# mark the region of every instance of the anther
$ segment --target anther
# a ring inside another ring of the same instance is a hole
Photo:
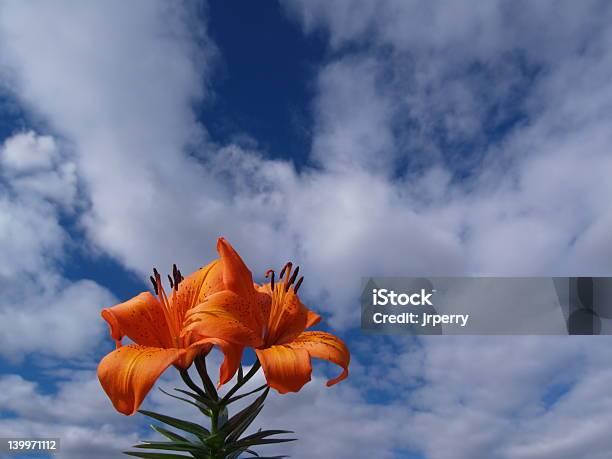
[[[290,286],[292,285],[296,278],[299,271],[299,266],[298,266],[291,276],[285,283],[285,289],[286,293],[288,291]]]
[[[299,266],[297,266],[290,279],[289,280],[288,284],[290,285],[293,284],[293,283],[297,277],[299,270]]]
[[[167,276],[168,278],[171,289],[175,288],[174,287],[174,285],[172,277],[169,275]]]
[[[298,290],[300,287],[304,279],[304,276],[301,276],[298,280],[294,288],[294,293],[296,293],[297,295]]]
[[[292,263],[291,262],[287,262],[283,267],[280,272],[279,278],[281,278],[282,279],[287,269],[289,273],[290,272],[292,267]]]
[[[271,280],[270,284],[271,286],[271,290],[274,291],[275,272],[271,269],[270,268],[267,272],[266,270],[265,276],[267,279],[270,275],[271,276]]]
[[[152,276],[150,276],[150,280],[152,284],[156,295],[158,295],[158,288],[157,283],[154,277]]]

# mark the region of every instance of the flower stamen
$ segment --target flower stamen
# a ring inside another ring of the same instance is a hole
[[[301,276],[298,280],[294,288],[294,293],[297,294],[298,290],[300,287],[304,279],[304,276]]]
[[[150,280],[153,286],[155,294],[157,295],[159,294],[158,289],[158,287],[155,278],[152,276],[150,276]]]
[[[270,287],[271,285],[271,290],[273,293],[274,289],[275,274],[274,270],[270,269],[267,272],[266,270],[265,277],[267,278],[271,276]]]
[[[282,279],[287,269],[288,269],[289,273],[288,272],[288,276],[292,268],[292,264],[291,262],[287,262],[283,267],[280,272],[279,278],[281,278]]]
[[[299,266],[297,266],[291,277],[285,285],[285,291],[288,291],[289,287],[293,284],[299,272]]]

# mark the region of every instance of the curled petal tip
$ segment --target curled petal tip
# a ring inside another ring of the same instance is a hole
[[[228,243],[226,239],[222,236],[219,236],[217,240],[217,249],[219,250],[221,246],[227,245]]]

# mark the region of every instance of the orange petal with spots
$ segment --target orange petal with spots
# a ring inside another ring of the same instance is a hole
[[[311,371],[312,371],[309,353],[304,349],[294,349],[288,346],[283,345],[279,345],[263,349],[256,349],[256,353],[264,371],[268,385],[282,394],[290,392],[298,392],[311,378]]]
[[[178,361],[185,351],[177,349],[165,349],[135,345],[127,345],[115,350],[104,357],[99,364],[97,372],[101,385],[117,410],[126,415],[131,415],[136,412],[153,385],[159,377],[169,366]]]
[[[249,299],[238,295],[231,291],[223,291],[212,295],[203,302],[189,311],[186,320],[186,325],[182,335],[186,336],[190,334],[198,335],[202,337],[214,337],[245,346],[258,347],[263,344],[262,331],[258,326],[257,321],[251,311],[252,304]]]
[[[144,346],[167,347],[171,346],[171,340],[166,319],[160,301],[149,292],[144,292],[129,300],[101,311],[101,315],[109,325],[112,338],[117,342],[126,336],[136,343]]]
[[[207,296],[225,289],[223,281],[223,270],[221,261],[217,259],[206,266],[201,268],[188,276],[181,281],[175,296],[172,297],[172,305],[179,308],[183,316],[189,309],[202,302]]]
[[[350,361],[350,353],[343,341],[331,334],[324,332],[313,331],[311,332],[305,332],[287,345],[296,350],[306,350],[311,357],[327,360],[336,364],[343,368],[343,372],[338,376],[328,381],[327,386],[333,385],[345,379],[348,375],[348,368]]]

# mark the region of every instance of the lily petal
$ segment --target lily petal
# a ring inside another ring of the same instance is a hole
[[[236,345],[224,340],[216,338],[204,338],[191,345],[193,346],[210,345],[208,346],[217,345],[224,354],[224,360],[220,368],[220,371],[218,385],[219,387],[232,379],[239,367],[241,362],[244,346]]]
[[[127,345],[113,351],[104,357],[99,364],[97,372],[101,385],[118,411],[126,415],[132,415],[137,411],[143,400],[163,371],[179,359],[186,351],[177,349],[165,349],[136,345]]]
[[[274,292],[271,292],[269,283],[258,289],[268,293],[271,297],[272,307],[269,318],[267,344],[284,344],[292,341],[307,328],[309,318],[315,320],[309,313],[309,309],[303,305],[296,294],[291,289],[286,292],[280,292],[282,285],[277,285]]]
[[[101,315],[109,325],[112,338],[119,343],[124,336],[128,336],[131,340],[140,345],[158,347],[170,347],[172,342],[161,302],[149,292],[144,292],[129,300],[101,311]]]
[[[311,365],[309,353],[304,349],[294,348],[283,345],[277,345],[264,349],[256,349],[255,351],[261,363],[268,385],[282,394],[289,392],[298,392],[311,378]]]
[[[190,309],[204,300],[208,296],[219,291],[224,290],[223,275],[223,266],[219,259],[217,259],[186,277],[179,284],[176,295],[173,299],[173,304],[180,308],[183,315]]]
[[[307,320],[306,324],[306,328],[309,328],[318,324],[322,320],[321,316],[314,312],[310,310],[308,310]]]
[[[245,346],[258,347],[263,345],[262,332],[252,311],[252,304],[249,300],[250,296],[246,298],[228,290],[213,294],[205,299],[205,301],[189,311],[186,318],[187,324],[183,332],[183,336],[191,333],[206,337],[214,337]]]
[[[218,239],[217,249],[223,264],[223,279],[226,287],[230,290],[240,295],[246,296],[251,294],[254,290],[252,274],[242,259],[227,240],[222,237]]]
[[[343,371],[339,376],[328,381],[326,386],[331,386],[345,379],[348,375],[348,368],[350,361],[350,353],[343,341],[331,334],[325,332],[314,331],[303,333],[292,342],[287,345],[296,350],[306,350],[311,357],[327,360],[336,364],[342,367]]]

